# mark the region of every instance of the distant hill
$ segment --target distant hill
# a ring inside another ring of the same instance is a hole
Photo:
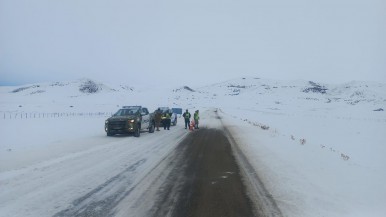
[[[203,104],[209,105],[211,104],[215,105],[221,102],[229,106],[249,106],[261,105],[258,107],[269,108],[274,110],[287,109],[299,110],[308,109],[329,108],[359,105],[366,106],[376,109],[385,107],[386,101],[386,84],[370,82],[355,81],[342,84],[325,84],[312,81],[285,81],[254,78],[240,78],[198,88],[195,88],[195,92],[189,91],[175,91],[174,96],[174,100],[183,101],[190,106],[194,106],[196,101],[200,101]]]
[[[108,109],[113,110],[122,105],[136,105],[143,104],[156,107],[163,106],[191,108],[196,107],[219,107],[223,106],[248,108],[256,108],[266,111],[303,111],[341,109],[348,109],[357,106],[368,111],[383,111],[386,107],[386,84],[355,81],[342,84],[326,84],[313,81],[286,81],[255,78],[239,78],[201,87],[194,87],[184,86],[172,89],[141,89],[123,84],[112,86],[90,79],[85,78],[74,81],[44,83],[9,87],[0,87],[0,111],[25,110],[30,109],[34,110],[46,109],[81,108],[88,110]]]
[[[60,92],[60,90],[66,90],[65,93],[69,93],[77,95],[78,94],[92,94],[102,92],[107,92],[123,90],[133,90],[130,87],[121,85],[121,86],[115,89],[96,81],[87,78],[83,78],[75,81],[69,82],[56,82],[36,84],[26,85],[21,86],[17,87],[10,91],[10,93],[21,94],[31,94],[29,95],[50,92]]]

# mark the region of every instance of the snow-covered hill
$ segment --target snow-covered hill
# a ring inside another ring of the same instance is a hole
[[[43,83],[19,86],[17,87],[0,87],[1,103],[0,111],[4,112],[68,112],[75,111],[74,107],[78,106],[77,111],[88,112],[105,111],[107,106],[118,101],[120,96],[125,95],[130,95],[134,90],[134,88],[126,85],[120,85],[113,88],[108,85],[89,79],[84,78],[76,81]],[[102,98],[105,100],[100,100]]]
[[[42,94],[48,92],[52,94],[65,94],[68,96],[78,96],[81,94],[91,94],[103,92],[110,92],[115,90],[101,83],[97,83],[92,80],[84,78],[77,81],[69,82],[57,82],[37,84],[26,85],[18,87],[12,87],[11,93],[15,94],[28,95]],[[56,95],[60,97],[64,95]],[[63,91],[65,88],[66,92]]]
[[[84,112],[88,111],[97,112],[114,109],[118,106],[132,104],[149,104],[149,107],[155,107],[159,104],[163,105],[183,107],[215,107],[220,102],[236,108],[240,106],[250,106],[267,111],[296,111],[300,112],[316,110],[330,110],[343,109],[355,110],[359,107],[365,111],[383,111],[386,107],[386,84],[355,81],[343,84],[323,84],[311,81],[284,81],[255,78],[241,78],[202,87],[193,87],[185,86],[173,89],[141,88],[125,85],[108,85],[89,79],[82,79],[70,82],[58,82],[26,85],[15,87],[0,87],[1,104],[0,111],[4,112],[8,111],[29,112],[47,111],[54,108],[58,112],[69,111],[75,104],[83,106]]]
[[[364,106],[369,110],[384,109],[386,101],[386,85],[381,83],[359,82],[352,82],[338,85],[326,84],[322,84],[310,81],[284,81],[270,80],[255,78],[240,78],[196,89],[194,92],[184,89],[178,89],[174,91],[175,93],[174,99],[178,101],[182,101],[193,106],[196,99],[203,101],[209,106],[219,101],[223,102],[225,100],[231,106],[237,106],[236,102],[242,101],[244,103],[249,103],[249,106],[258,107],[259,109],[276,110],[282,110],[287,109],[299,111],[303,111],[317,109],[329,109],[344,108],[351,109],[356,105]]]

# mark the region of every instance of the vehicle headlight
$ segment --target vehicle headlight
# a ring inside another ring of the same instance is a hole
[[[107,120],[106,119],[105,124],[108,124],[110,122]]]
[[[128,120],[129,123],[134,123],[136,121],[134,120]]]

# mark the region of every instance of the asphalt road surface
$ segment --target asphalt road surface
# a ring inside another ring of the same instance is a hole
[[[176,169],[171,175],[172,178],[160,189],[164,189],[153,209],[152,216],[193,217],[215,217],[220,216],[225,217],[244,216],[242,217],[257,216],[249,198],[246,193],[246,189],[243,184],[239,169],[231,149],[231,145],[222,131],[215,129],[201,129],[194,132],[183,141],[181,145],[184,147],[183,153],[176,164]]]

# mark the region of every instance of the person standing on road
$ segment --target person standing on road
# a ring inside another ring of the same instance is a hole
[[[188,110],[187,108],[185,113],[183,113],[183,116],[185,120],[185,129],[187,129],[189,127],[191,115],[188,111]]]
[[[155,112],[155,118],[154,118],[155,120],[156,130],[159,131],[159,128],[162,117],[162,113],[159,107]]]
[[[199,110],[196,110],[194,114],[194,120],[195,126],[194,127],[195,129],[199,129],[198,125],[199,123]]]
[[[164,115],[164,120],[163,124],[164,126],[164,130],[170,130],[171,121],[171,117],[169,113],[167,111]]]

